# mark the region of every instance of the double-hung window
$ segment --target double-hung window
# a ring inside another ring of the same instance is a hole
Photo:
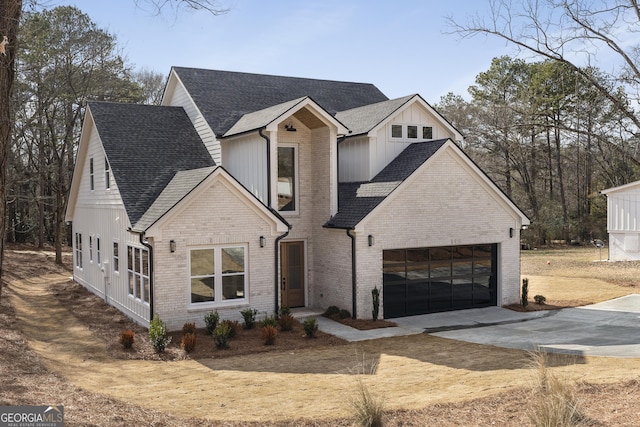
[[[190,249],[190,304],[217,304],[236,303],[246,299],[247,286],[246,277],[246,246],[242,245],[235,246],[219,246],[206,248]]]
[[[295,146],[282,146],[278,148],[278,181],[277,185],[278,203],[278,210],[282,212],[293,212],[297,211],[297,155]]]
[[[82,269],[83,267],[82,256],[82,234],[80,233],[75,233],[75,264],[76,268]]]
[[[127,246],[127,255],[128,263],[127,267],[128,275],[128,291],[129,295],[146,303],[150,302],[149,301],[150,278],[149,273],[149,254],[148,250],[132,246]]]

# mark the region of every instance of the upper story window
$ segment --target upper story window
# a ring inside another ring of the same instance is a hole
[[[433,127],[429,126],[423,126],[422,129],[422,138],[425,139],[433,139]]]
[[[94,171],[94,160],[95,159],[91,158],[89,160],[89,165],[90,185],[90,190],[94,190],[95,186]]]
[[[104,167],[105,185],[105,189],[110,189],[110,166],[106,157],[105,155],[104,160]]]
[[[402,125],[392,125],[391,128],[391,137],[394,138],[402,138],[403,134],[402,130]]]
[[[278,147],[278,180],[277,184],[278,204],[278,210],[285,212],[295,212],[297,209],[297,153],[296,147],[291,146]]]
[[[418,135],[418,127],[414,125],[411,125],[407,126],[407,137],[413,139],[417,139]]]

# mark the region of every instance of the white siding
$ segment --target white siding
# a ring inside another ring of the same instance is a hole
[[[267,204],[267,169],[266,150],[267,144],[266,140],[257,134],[251,134],[251,135],[222,142],[222,158],[224,159],[222,166],[241,183],[253,194],[257,196],[263,203]]]
[[[339,144],[339,182],[357,182],[368,181],[371,175],[370,171],[369,150],[369,137],[359,137],[347,139]]]
[[[618,190],[607,194],[607,226],[609,234],[609,260],[617,261],[636,260],[640,260],[640,226],[638,218],[640,214],[640,190],[636,185],[631,187]]]
[[[104,166],[104,152],[95,128],[91,131],[88,153],[83,166],[83,173],[80,184],[79,195],[72,222],[73,233],[82,234],[83,252],[83,269],[77,268],[74,258],[74,280],[86,287],[90,291],[103,298],[110,304],[124,312],[140,324],[148,326],[149,305],[128,295],[127,258],[127,244],[142,248],[138,236],[127,231],[130,225],[122,200],[112,174],[110,189],[105,189]],[[120,262],[120,273],[113,271],[112,253],[114,240],[119,242]],[[89,160],[94,158],[94,171],[95,175],[94,190],[90,190],[89,175]],[[98,237],[100,240],[101,264],[97,264],[96,247]],[[89,256],[89,241],[90,235],[94,243],[92,263]],[[75,238],[73,244],[75,250]]]
[[[178,81],[173,87],[173,91],[167,94],[163,101],[163,105],[178,106],[182,106],[185,110],[193,125],[209,152],[214,161],[219,165],[222,164],[221,159],[221,149],[215,135],[189,95],[182,83]]]

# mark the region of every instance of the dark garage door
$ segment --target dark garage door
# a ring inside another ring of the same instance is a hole
[[[383,250],[383,294],[384,318],[390,318],[462,309],[493,306],[497,305],[497,244],[481,245]]]

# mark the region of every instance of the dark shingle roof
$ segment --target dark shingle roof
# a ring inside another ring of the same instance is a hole
[[[387,100],[386,96],[372,84],[311,79],[246,73],[199,69],[179,67],[173,68],[216,135],[220,136],[225,134],[243,115],[302,97],[309,96],[331,114]]]
[[[146,105],[91,102],[89,108],[102,143],[114,177],[131,223],[135,224],[152,204],[178,171],[214,166],[214,162],[182,107],[167,107]]]
[[[444,139],[425,142],[415,143],[410,145],[369,182],[349,183],[339,183],[339,204],[338,213],[327,222],[324,226],[334,228],[353,228],[381,203],[391,192],[440,149],[450,139]]]

